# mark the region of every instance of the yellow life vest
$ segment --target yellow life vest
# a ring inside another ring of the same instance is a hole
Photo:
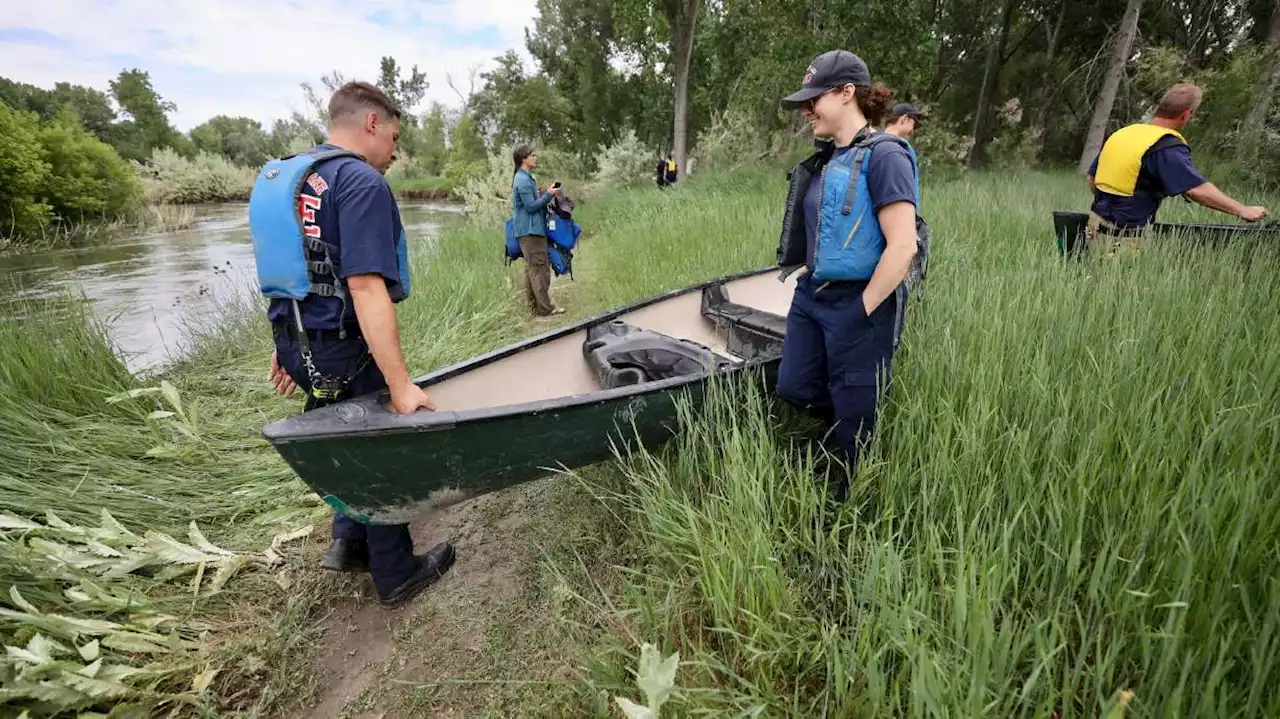
[[[1173,135],[1185,144],[1185,138],[1176,130],[1146,123],[1137,123],[1118,130],[1107,139],[1100,154],[1095,182],[1097,189],[1110,194],[1125,197],[1132,197],[1135,191],[1144,154],[1157,142],[1166,136]]]

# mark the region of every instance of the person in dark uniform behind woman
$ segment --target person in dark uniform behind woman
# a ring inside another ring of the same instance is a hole
[[[349,397],[389,389],[392,408],[401,415],[435,408],[429,396],[410,379],[402,351],[393,298],[407,296],[403,226],[395,199],[383,175],[394,159],[401,113],[384,93],[368,83],[350,82],[335,91],[329,103],[329,138],[307,154],[332,156],[318,161],[305,181],[296,208],[270,209],[300,215],[304,236],[318,242],[308,249],[310,263],[320,266],[333,263],[311,280],[335,290],[324,294],[311,293],[301,300],[272,298],[268,310],[275,341],[268,378],[280,393],[289,396],[300,386],[307,394],[307,410]],[[436,581],[454,562],[454,549],[446,541],[415,557],[408,525],[366,525],[337,512],[332,527],[333,542],[320,566],[337,571],[370,573],[382,604],[391,607],[404,603]],[[336,392],[324,392],[312,382],[316,377],[341,389]],[[313,367],[308,369],[304,355],[310,354]]]
[[[777,257],[784,274],[802,270],[789,311],[777,390],[784,399],[809,410],[833,427],[853,473],[862,449],[874,432],[880,386],[887,384],[906,297],[904,281],[917,250],[916,208],[918,204],[917,167],[904,139],[873,130],[890,108],[892,92],[880,83],[873,86],[866,62],[846,50],[822,53],[809,65],[800,90],[781,101],[784,109],[799,110],[810,121],[819,150],[793,169]],[[842,502],[848,486],[846,477],[832,489],[833,498]]]

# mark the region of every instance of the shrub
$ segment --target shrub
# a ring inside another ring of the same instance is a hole
[[[599,158],[599,167],[593,178],[592,185],[593,190],[624,187],[646,181],[652,176],[658,156],[657,152],[641,143],[634,131],[629,131],[619,141],[603,150]]]
[[[997,136],[990,143],[987,153],[992,167],[1008,171],[1025,170],[1037,164],[1039,148],[1043,130],[1039,128],[1026,128],[1022,126],[1023,109],[1019,98],[1011,98],[998,109],[997,116],[999,127]]]
[[[247,201],[256,177],[256,170],[237,166],[221,156],[202,152],[191,160],[185,159],[171,149],[156,149],[147,165],[134,164],[145,188],[148,202],[164,204],[189,204],[231,201]]]
[[[701,170],[724,170],[764,160],[771,152],[770,144],[746,114],[732,110],[713,117],[711,126],[700,135],[688,164],[695,165]]]
[[[478,174],[454,191],[462,201],[467,215],[473,222],[488,227],[500,227],[512,213],[512,181],[513,167],[511,159],[504,153],[493,153],[488,157],[484,172]]]
[[[546,178],[549,182],[560,181],[568,185],[570,181],[584,179],[591,176],[591,169],[588,160],[584,156],[555,148],[536,148],[539,158],[539,166],[536,172],[540,178]],[[505,159],[510,167],[511,161],[509,156]]]
[[[52,217],[52,207],[36,199],[47,181],[51,171],[49,164],[44,160],[40,142],[40,130],[35,116],[14,110],[0,102],[0,213],[0,237],[18,237],[38,235]]]
[[[438,181],[442,179],[440,174],[433,171],[427,160],[422,156],[405,153],[398,153],[396,160],[388,170],[385,176],[388,182],[395,186],[420,183],[422,181]]]
[[[73,223],[89,218],[100,219],[115,219],[129,214],[141,205],[142,187],[129,165],[110,147],[85,130],[74,116],[61,116],[41,131],[40,141],[45,159],[51,167],[51,173],[42,191],[43,198],[58,219]]]
[[[916,149],[922,178],[937,179],[954,179],[964,173],[966,160],[973,143],[973,138],[957,132],[950,126],[943,123],[939,120],[928,120],[912,135],[911,142]]]

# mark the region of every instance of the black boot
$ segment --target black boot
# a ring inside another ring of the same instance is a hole
[[[404,582],[385,596],[379,597],[382,607],[393,608],[403,604],[437,581],[452,565],[455,559],[455,551],[447,541],[434,546],[427,554],[416,556],[419,566]]]
[[[343,539],[335,539],[320,563],[321,568],[333,571],[346,572],[367,572],[369,567],[369,554],[367,545],[363,542]]]

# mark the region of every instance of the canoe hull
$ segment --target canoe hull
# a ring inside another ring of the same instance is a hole
[[[699,380],[576,406],[550,406],[542,410],[459,424],[452,428],[416,433],[407,439],[404,435],[371,435],[343,440],[281,444],[276,448],[297,474],[330,505],[359,521],[372,524],[403,523],[424,512],[546,476],[553,471],[574,469],[611,459],[616,448],[623,452],[640,444],[653,448],[673,437],[677,397],[683,394],[696,405],[702,402],[706,382]],[[757,363],[767,382],[775,382],[778,359]]]
[[[640,445],[655,447],[671,438],[676,428],[676,404],[681,395],[700,405],[708,382],[707,376],[692,376],[503,406],[419,413],[405,418],[385,410],[386,392],[357,397],[266,426],[262,433],[293,469],[327,504],[359,521],[372,524],[404,523],[427,511],[536,479],[558,470],[570,470],[611,459],[617,452]],[[432,386],[556,340],[563,342],[590,327],[688,293],[707,294],[704,290],[736,279],[761,276],[766,270],[723,278],[656,297],[544,334],[414,380],[430,392]],[[783,342],[776,321],[773,326],[726,327],[729,345],[747,358],[716,376],[753,373],[774,384]]]
[[[1275,225],[1251,225],[1240,223],[1175,223],[1153,222],[1144,229],[1150,235],[1163,238],[1191,238],[1201,243],[1217,246],[1239,239],[1253,237],[1264,237],[1271,241],[1280,235],[1280,228]],[[1053,211],[1053,222],[1059,252],[1065,256],[1079,256],[1085,247],[1085,237],[1089,214],[1071,211]]]

